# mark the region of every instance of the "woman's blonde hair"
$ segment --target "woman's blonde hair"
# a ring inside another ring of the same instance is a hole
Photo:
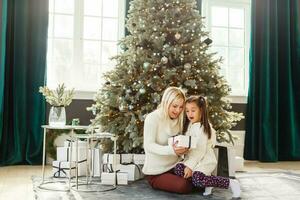
[[[173,101],[174,102],[176,100],[182,99],[184,103],[186,99],[184,91],[180,88],[176,87],[168,87],[164,92],[162,97],[161,102],[158,107],[163,113],[165,118],[166,119],[170,118],[169,115],[169,108]],[[183,126],[184,112],[182,111],[179,116],[178,118],[178,122],[180,127],[181,132],[183,128]]]

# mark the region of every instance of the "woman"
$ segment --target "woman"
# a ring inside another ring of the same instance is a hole
[[[180,156],[187,153],[188,149],[186,148],[172,146],[168,146],[168,138],[182,132],[183,124],[183,111],[185,99],[185,94],[180,88],[174,87],[170,87],[165,90],[160,104],[156,110],[148,114],[145,120],[144,127],[144,139],[145,161],[143,172],[152,188],[177,193],[190,193],[193,187],[191,181],[175,175],[172,170],[180,160]]]

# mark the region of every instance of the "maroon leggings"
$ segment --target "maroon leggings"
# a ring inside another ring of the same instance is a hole
[[[146,176],[146,178],[153,189],[156,189],[174,193],[186,194],[191,192],[193,188],[192,182],[189,180],[185,179],[182,177],[178,176],[173,173],[173,169],[169,171],[162,174],[156,175],[150,175]]]

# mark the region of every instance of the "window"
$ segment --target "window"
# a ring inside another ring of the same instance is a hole
[[[56,87],[58,83],[65,83],[67,87],[74,87],[77,92],[89,92],[94,93],[99,89],[101,82],[101,75],[108,70],[112,69],[115,65],[114,61],[111,61],[110,58],[118,53],[117,41],[124,35],[124,0],[49,0],[49,17],[48,40],[47,71],[47,85],[52,88]],[[88,98],[93,97],[90,94]]]
[[[247,96],[248,84],[249,53],[250,23],[250,0],[208,0],[210,1],[205,1],[203,14],[205,14],[207,27],[211,38],[213,40],[211,52],[217,52],[217,56],[223,58],[223,62],[221,65],[221,74],[225,77],[232,89],[231,94],[233,96]]]

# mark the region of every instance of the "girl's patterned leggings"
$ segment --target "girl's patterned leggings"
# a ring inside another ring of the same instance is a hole
[[[207,176],[203,173],[199,171],[194,171],[192,175],[192,184],[196,187],[216,187],[226,189],[229,187],[229,178],[222,177],[218,176]],[[183,177],[184,175],[184,170],[185,166],[183,163],[179,163],[175,166],[174,171],[174,173],[179,176]]]

